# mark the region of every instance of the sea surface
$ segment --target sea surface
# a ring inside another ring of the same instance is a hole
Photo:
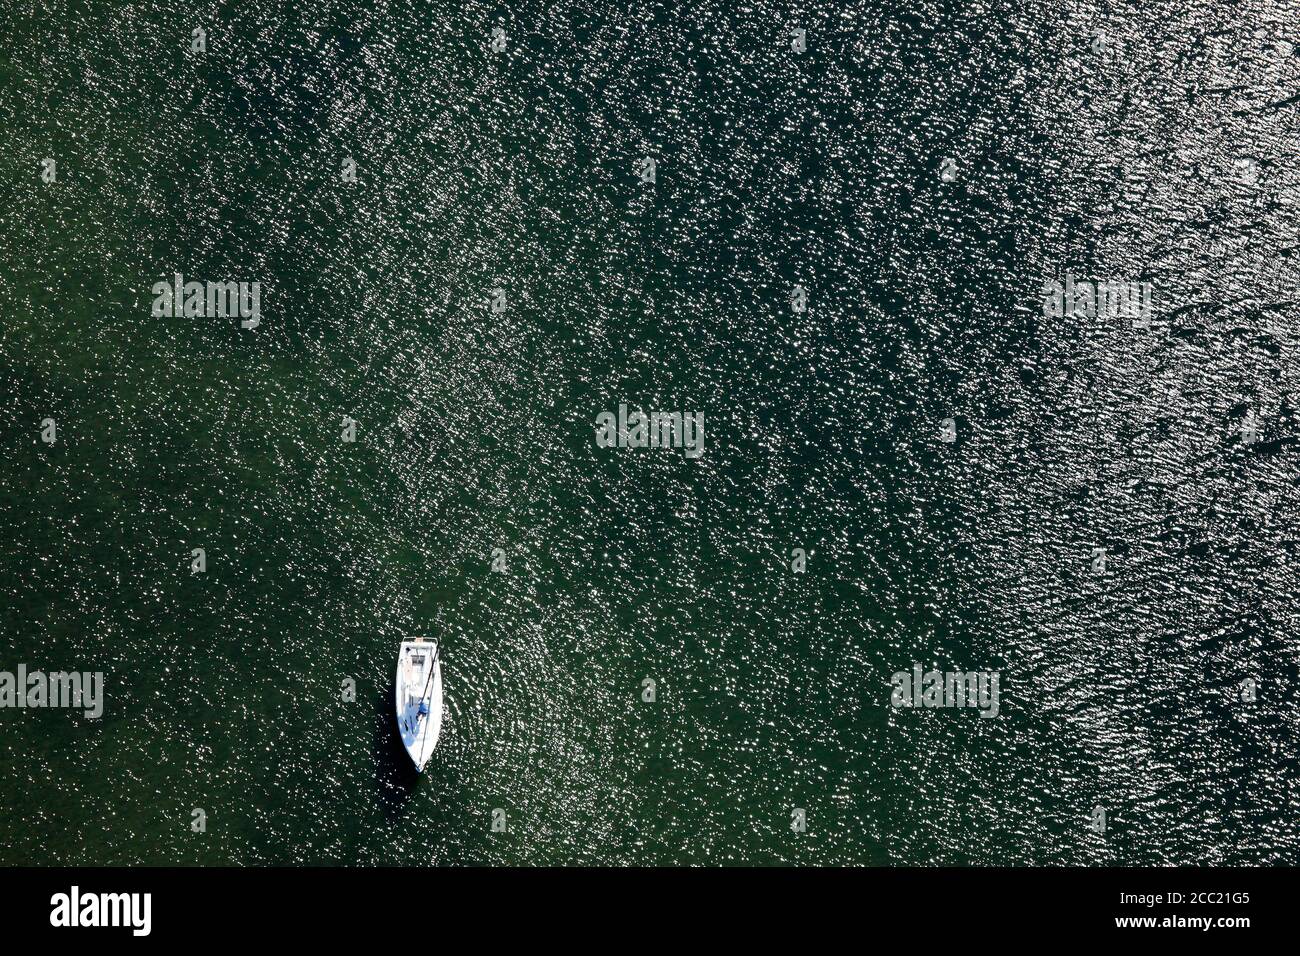
[[[1287,2],[678,3],[0,2],[0,670],[103,671],[103,717],[55,709],[0,709],[0,864],[1300,864],[1297,471],[1300,9]],[[439,749],[418,778],[398,745],[391,703],[398,641],[415,633],[441,641],[447,710]],[[705,453],[597,447],[593,422],[617,405],[704,413]],[[1148,327],[1044,310],[1043,284],[1067,277],[1152,283],[1158,321]],[[1000,712],[891,707],[891,675],[914,667],[999,672]],[[152,315],[152,286],[180,272],[189,281],[259,281],[261,321]]]

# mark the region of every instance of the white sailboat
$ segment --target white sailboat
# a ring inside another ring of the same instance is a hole
[[[443,712],[443,693],[438,643],[420,638],[401,641],[397,667],[395,697],[397,722],[403,744],[419,772],[423,770],[436,746],[440,734]]]

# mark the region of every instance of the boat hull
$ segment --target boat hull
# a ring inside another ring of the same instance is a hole
[[[433,753],[440,736],[443,714],[443,695],[440,659],[436,642],[413,640],[400,643],[395,690],[396,716],[400,738],[404,748],[417,769],[422,771]]]

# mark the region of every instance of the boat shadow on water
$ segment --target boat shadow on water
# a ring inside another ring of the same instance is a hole
[[[372,750],[376,776],[376,789],[382,811],[388,820],[400,816],[405,810],[415,792],[421,776],[414,766],[404,747],[398,734],[393,709],[395,679],[390,677],[382,686],[375,701],[374,734]]]

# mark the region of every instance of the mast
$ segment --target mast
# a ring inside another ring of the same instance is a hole
[[[429,673],[424,690],[421,695],[421,703],[430,696],[430,688],[435,675],[439,657],[440,645],[435,642],[433,648],[433,652],[429,667]],[[422,770],[425,758],[423,748],[422,747],[418,769]],[[422,718],[418,713],[417,707],[417,729]],[[432,717],[432,702],[430,702],[430,711],[427,716]]]

